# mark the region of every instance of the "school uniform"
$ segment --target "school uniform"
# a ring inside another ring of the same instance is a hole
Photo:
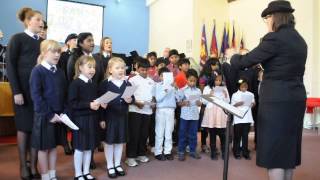
[[[184,153],[185,151],[186,146],[189,145],[191,154],[196,152],[197,140],[197,134],[199,115],[199,109],[196,103],[196,101],[189,101],[190,105],[181,107],[180,123],[179,130],[179,140],[178,147],[179,153]],[[180,91],[179,92],[179,100],[188,100],[190,96],[199,96],[199,100],[200,100],[201,90],[195,87],[191,87],[187,86]]]
[[[174,114],[176,106],[176,91],[173,86],[169,86],[169,87],[164,85],[163,82],[160,82],[156,84],[155,91],[155,96],[157,104],[156,105],[156,116],[155,135],[156,133],[155,140],[155,150],[154,152],[155,156],[160,155],[161,155],[163,151],[164,155],[171,154],[172,146],[172,134],[174,127]],[[164,147],[162,146],[164,143]]]
[[[152,117],[153,111],[150,105],[146,105],[140,110],[136,105],[132,104],[133,105],[129,105],[129,140],[127,144],[127,158],[135,158],[138,156],[146,156],[146,143],[148,138],[149,128],[150,122]],[[150,77],[144,78],[139,74],[129,79],[129,82],[134,86],[138,86],[134,94],[135,100],[137,102],[152,102],[154,95],[154,89],[155,83]]]
[[[14,117],[17,131],[31,132],[33,125],[33,117],[34,113],[33,108],[33,103],[31,98],[30,93],[29,81],[32,68],[36,65],[37,59],[40,53],[40,44],[43,39],[26,29],[24,32],[16,34],[12,36],[8,45],[6,53],[5,60],[7,64],[7,73],[11,88],[14,95],[18,94],[22,94],[24,99],[24,105],[18,105],[14,104],[15,117]]]
[[[66,78],[67,76],[67,67],[68,61],[72,53],[73,52],[69,49],[67,49],[67,51],[61,53],[60,58],[58,63],[58,67],[63,71],[64,71],[65,75]]]
[[[88,150],[94,150],[100,142],[98,138],[98,134],[97,132],[99,128],[99,124],[98,119],[99,115],[98,111],[93,110],[89,107],[91,102],[98,98],[98,88],[96,83],[92,82],[92,80],[88,78],[81,74],[80,73],[79,77],[72,82],[69,87],[69,94],[68,99],[71,110],[72,118],[73,122],[79,127],[79,130],[75,130],[71,133],[73,133],[73,146],[75,149],[83,151]]]
[[[46,150],[54,148],[58,145],[65,145],[66,142],[64,137],[65,133],[64,129],[61,123],[51,123],[50,121],[54,116],[55,114],[59,115],[62,113],[66,113],[65,103],[66,93],[66,82],[63,71],[57,69],[55,65],[51,66],[44,59],[41,64],[34,67],[31,73],[30,82],[29,80],[30,85],[31,97],[33,101],[34,105],[34,120],[32,132],[32,139],[31,146],[38,150]]]
[[[125,90],[127,86],[131,86],[130,82],[123,80],[115,80],[111,77],[103,81],[100,86],[99,90],[99,94],[102,95],[108,91],[120,94],[118,97],[108,103],[107,109],[101,111],[101,120],[106,122],[105,137],[104,141],[108,144],[120,144],[128,142],[128,108],[129,104],[121,97]],[[132,96],[133,100],[131,101],[134,102],[134,97]]]
[[[233,149],[234,153],[236,156],[240,155],[240,151],[242,150],[243,155],[247,155],[249,154],[248,145],[248,136],[250,129],[250,124],[254,122],[252,116],[251,107],[248,111],[248,106],[243,105],[236,107],[242,111],[247,111],[247,112],[243,118],[240,118],[236,116],[234,116],[234,140]],[[233,105],[239,102],[243,101],[241,96],[251,96],[252,98],[252,103],[254,103],[254,94],[248,91],[244,92],[243,92],[239,90],[237,92],[232,95],[231,104]],[[242,146],[240,149],[240,141],[242,141]]]
[[[102,71],[105,72],[106,72],[107,67],[108,63],[111,58],[112,57],[114,56],[112,52],[111,54],[109,53],[104,52],[100,53],[101,52],[93,54],[93,57],[102,63]]]

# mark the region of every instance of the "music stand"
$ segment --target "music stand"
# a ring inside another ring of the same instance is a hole
[[[224,155],[225,153],[224,159],[223,178],[223,180],[227,180],[228,178],[228,171],[229,153],[229,138],[230,130],[232,122],[232,115],[234,115],[240,118],[243,118],[246,114],[250,108],[249,107],[247,111],[242,111],[228,103],[222,100],[217,97],[210,95],[202,95],[201,97],[210,102],[218,106],[223,109],[228,116],[227,120],[226,133],[225,144]]]

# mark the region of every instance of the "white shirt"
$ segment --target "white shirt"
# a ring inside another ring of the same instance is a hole
[[[135,100],[135,101],[140,102],[151,102],[153,97],[155,96],[154,94],[155,82],[150,78],[149,77],[145,78],[139,75],[137,75],[129,79],[129,81],[133,86],[137,86],[137,88],[134,94]],[[141,109],[140,109],[135,105],[129,105],[129,112],[135,112],[137,113],[151,115],[152,113],[152,109],[150,105],[143,105],[145,106]]]
[[[46,60],[42,60],[41,65],[50,71],[51,71],[51,68],[54,67],[56,72],[57,68],[56,65],[50,65]]]
[[[34,35],[38,36],[37,37],[36,41],[37,40],[39,39],[39,36],[36,34],[35,34],[28,29],[25,29],[24,32],[29,36],[35,39]]]
[[[86,84],[87,82],[88,84],[89,78],[82,74],[80,74],[79,77],[79,79],[83,80]]]
[[[185,120],[199,120],[199,109],[196,103],[196,101],[189,101],[190,103],[190,105],[181,107],[181,112],[180,117]],[[180,89],[178,93],[179,95],[179,99],[180,101],[187,100],[188,102],[189,97],[194,96],[199,96],[199,100],[200,100],[201,92],[201,90],[195,87],[193,87],[185,86],[184,88]]]
[[[121,87],[124,82],[124,80],[120,79],[116,79],[112,78],[112,77],[111,75],[108,79],[108,81],[110,81],[114,84],[119,88]]]
[[[84,55],[92,57],[92,53],[89,53],[89,54],[83,51],[82,51]]]
[[[106,57],[110,57],[111,56],[110,53],[106,52],[103,52],[103,55],[106,59]]]
[[[248,106],[242,105],[243,106],[238,106],[237,108],[243,111],[248,111],[243,118],[242,119],[238,118],[240,117],[234,116],[234,124],[247,123],[251,123],[255,122],[253,120],[251,108],[248,110]],[[244,96],[251,96],[252,100],[252,104],[253,103],[255,102],[254,98],[254,94],[248,91],[244,92],[243,92],[239,90],[237,92],[232,95],[231,104],[233,105],[244,100],[241,98]]]

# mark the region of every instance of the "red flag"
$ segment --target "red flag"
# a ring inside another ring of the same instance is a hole
[[[217,45],[216,32],[216,25],[214,20],[214,26],[213,30],[211,43],[210,50],[210,56],[213,57],[218,57],[218,49]]]
[[[235,32],[234,23],[233,26],[233,30],[232,43],[232,48],[235,48],[236,50],[236,41]]]
[[[208,56],[207,43],[206,35],[205,30],[205,25],[204,23],[202,30],[201,42],[200,53],[200,65],[204,65],[206,61]]]

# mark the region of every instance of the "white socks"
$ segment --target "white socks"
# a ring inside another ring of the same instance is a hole
[[[50,180],[50,178],[49,173],[45,174],[41,174],[41,180]]]
[[[108,169],[119,166],[121,164],[121,160],[123,148],[123,144],[104,144],[104,147],[105,157],[107,161],[107,169]],[[113,160],[114,158],[114,162]]]
[[[75,148],[74,157],[74,161],[75,173],[75,177],[78,177],[83,175],[82,171],[83,157],[84,152],[83,154],[83,152],[76,149]]]
[[[50,179],[55,178],[56,178],[56,170],[49,170],[49,175]]]
[[[83,175],[89,174],[89,170],[90,166],[91,158],[92,151],[90,150],[88,151],[84,151],[83,162]]]
[[[115,162],[114,161],[115,165],[114,163],[115,167],[116,167],[121,165],[121,161],[123,148],[123,144],[115,144],[114,147],[114,154]]]

